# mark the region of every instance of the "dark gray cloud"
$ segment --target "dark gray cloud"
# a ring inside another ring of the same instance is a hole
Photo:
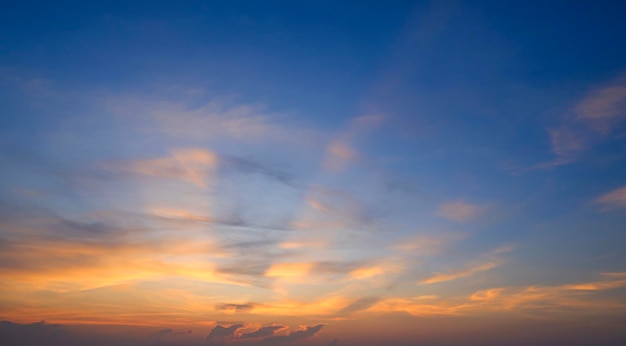
[[[267,345],[282,344],[310,338],[320,331],[325,325],[320,324],[313,326],[308,326],[303,330],[292,331],[288,335],[284,335],[274,336],[268,337],[262,340],[262,344]]]
[[[265,337],[269,337],[273,336],[274,332],[281,329],[285,328],[285,326],[275,325],[273,326],[268,326],[259,328],[259,329],[252,332],[241,335],[241,339],[260,338]]]
[[[157,336],[162,336],[170,334],[174,331],[173,330],[168,328],[168,329],[159,330],[159,331],[153,333],[152,335]]]
[[[228,310],[238,312],[246,312],[251,310],[251,309],[256,305],[252,303],[240,304],[230,304],[224,303],[226,304],[219,304],[219,305],[215,307],[219,310]]]
[[[209,334],[206,338],[208,341],[212,341],[216,339],[229,339],[233,337],[236,330],[240,329],[245,325],[241,324],[235,324],[228,327],[224,327],[219,325],[213,328]]]
[[[338,344],[338,339],[334,339],[330,344],[329,342],[329,346],[337,346]]]
[[[193,330],[185,330],[175,331],[170,328],[166,328],[168,329],[163,329],[155,332],[151,334],[152,336],[159,337],[165,336],[176,335],[191,334]]]

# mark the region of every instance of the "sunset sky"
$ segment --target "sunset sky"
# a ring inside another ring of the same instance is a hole
[[[626,155],[626,1],[84,1],[13,1],[0,7],[0,322],[0,345],[172,345],[284,345],[337,346],[626,344]]]

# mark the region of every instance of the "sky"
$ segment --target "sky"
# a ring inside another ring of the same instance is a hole
[[[626,180],[626,3],[617,1],[233,1],[151,1],[17,1],[3,6],[0,17],[0,339],[4,345],[242,345],[374,346],[391,345],[626,345]]]

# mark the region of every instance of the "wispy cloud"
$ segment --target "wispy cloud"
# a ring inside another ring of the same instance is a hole
[[[350,315],[360,311],[366,310],[381,300],[381,297],[364,297],[353,302],[341,309],[336,315],[341,316]]]
[[[466,235],[459,233],[440,233],[419,235],[403,239],[392,247],[400,251],[416,255],[435,255],[439,253],[441,249],[453,242],[463,239]]]
[[[383,299],[367,310],[374,312],[390,312],[403,311],[416,316],[449,315],[453,316],[489,314],[495,312],[506,312],[518,315],[532,315],[544,317],[564,315],[570,317],[576,314],[604,314],[610,311],[622,311],[625,306],[624,302],[599,294],[603,292],[626,287],[626,273],[618,272],[616,273],[601,273],[599,279],[595,281],[551,286],[539,286],[541,285],[502,288],[502,287],[490,288],[474,292],[467,296],[450,297],[446,298],[437,297],[391,298]]]
[[[375,129],[383,121],[384,117],[380,115],[367,115],[355,117],[351,120],[346,131],[337,136],[326,147],[326,157],[323,163],[323,167],[327,170],[334,172],[339,172],[344,170],[348,165],[359,157],[357,150],[354,148],[354,144],[359,137]]]
[[[327,154],[327,158],[324,164],[325,168],[331,171],[340,171],[344,169],[349,163],[357,158],[357,154],[354,148],[346,142],[336,141],[329,144],[326,149]]]
[[[550,164],[557,165],[566,164],[574,161],[579,153],[587,148],[588,143],[588,138],[585,137],[584,133],[566,128],[561,128],[557,129],[550,129],[549,131],[551,142],[552,152],[559,157]]]
[[[626,207],[626,186],[615,189],[597,198],[595,202],[603,205],[608,207],[617,208],[621,208]]]
[[[126,173],[163,178],[180,179],[194,184],[200,187],[206,187],[218,163],[218,158],[214,153],[205,149],[192,148],[172,150],[169,156],[151,159],[129,161],[123,162],[106,162],[102,164],[105,169],[117,173]]]
[[[455,280],[461,278],[468,277],[478,273],[492,269],[499,265],[495,262],[487,262],[485,263],[480,263],[468,266],[462,269],[446,273],[439,273],[434,275],[419,282],[421,284],[432,284],[450,281]]]
[[[622,78],[603,86],[593,89],[581,100],[574,106],[572,111],[574,115],[569,114],[563,117],[561,124],[553,128],[548,129],[551,141],[551,151],[557,156],[552,160],[537,165],[532,168],[551,168],[572,163],[578,160],[580,155],[609,135],[614,128],[626,118],[626,80]]]
[[[616,121],[626,117],[626,80],[619,80],[618,82],[593,90],[579,103],[575,109],[578,119],[589,123],[593,130],[605,133],[609,131]]]
[[[460,223],[464,223],[469,221],[484,213],[488,207],[479,205],[467,203],[463,201],[457,201],[455,202],[447,202],[439,206],[437,211],[437,215],[456,222]]]

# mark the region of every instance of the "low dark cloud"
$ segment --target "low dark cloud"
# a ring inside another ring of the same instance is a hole
[[[171,328],[167,328],[167,329],[160,330],[153,333],[151,335],[156,337],[171,336],[182,335],[187,334],[191,334],[193,330],[183,330],[175,331]]]
[[[285,328],[285,326],[275,325],[273,326],[268,326],[259,328],[259,329],[252,332],[241,335],[241,339],[260,338],[273,336],[274,332],[281,329]]]
[[[170,334],[174,331],[173,330],[168,328],[168,329],[159,330],[159,331],[153,333],[152,335],[157,336],[162,336]]]
[[[320,331],[325,325],[320,324],[313,326],[308,326],[302,330],[293,331],[286,335],[273,336],[263,339],[262,344],[267,345],[282,344],[310,338]]]
[[[244,326],[243,324],[235,324],[228,327],[224,327],[219,325],[213,328],[209,334],[206,338],[209,341],[213,341],[217,339],[220,340],[233,338],[236,331]]]

